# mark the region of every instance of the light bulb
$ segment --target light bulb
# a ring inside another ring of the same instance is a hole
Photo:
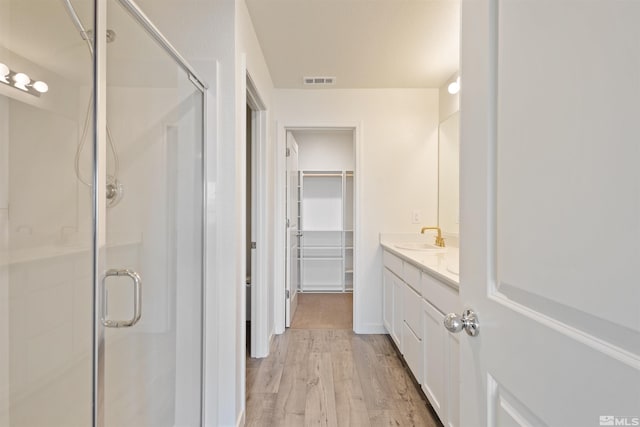
[[[459,76],[456,80],[448,85],[448,92],[453,95],[453,94],[457,94],[460,90],[460,78]]]
[[[26,85],[30,83],[30,77],[26,74],[22,73],[18,73],[13,76],[13,79],[15,83],[14,85],[15,87],[25,91],[28,91]]]
[[[10,70],[8,66],[3,63],[0,63],[0,81],[1,81],[8,84],[10,83],[7,79],[6,77],[10,74]]]
[[[457,94],[459,92],[460,88],[459,77],[457,80],[453,82],[448,85],[448,92],[453,95],[453,94]]]
[[[40,93],[46,93],[49,89],[48,85],[45,82],[41,81],[37,81],[32,85],[33,89],[34,89]]]

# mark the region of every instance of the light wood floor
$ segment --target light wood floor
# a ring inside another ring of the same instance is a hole
[[[352,330],[352,313],[353,299],[351,293],[302,293],[298,295],[298,305],[291,324],[291,328],[296,329],[345,329]]]
[[[262,359],[247,359],[247,396],[246,425],[270,427],[335,426],[415,426],[436,427],[441,425],[429,408],[386,335],[358,335],[347,329],[291,329],[274,338],[269,358]]]

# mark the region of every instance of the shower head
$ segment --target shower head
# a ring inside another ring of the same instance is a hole
[[[95,54],[94,53],[93,42],[93,34],[92,30],[86,30],[75,9],[73,5],[70,0],[61,0],[65,9],[70,17],[73,24],[77,30],[80,34],[82,38],[86,43],[91,55]],[[112,30],[107,30],[107,43],[115,42],[116,33]]]

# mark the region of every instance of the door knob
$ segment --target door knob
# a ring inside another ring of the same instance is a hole
[[[451,313],[446,316],[443,322],[444,325],[447,330],[453,333],[457,333],[464,329],[468,335],[474,337],[479,334],[479,321],[475,312],[470,309],[466,309],[461,316],[454,313]]]

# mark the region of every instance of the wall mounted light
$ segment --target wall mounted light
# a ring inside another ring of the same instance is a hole
[[[2,63],[0,63],[0,82],[2,82],[6,84],[10,84],[10,83],[7,79],[11,72],[8,66]]]
[[[458,93],[460,90],[460,77],[458,76],[456,80],[450,83],[447,88],[449,93],[453,95]]]
[[[11,86],[35,96],[40,97],[41,93],[46,93],[49,89],[48,85],[42,81],[38,81],[32,82],[31,78],[26,74],[22,72],[18,72],[11,70],[5,63],[0,63],[0,83],[2,83]]]

